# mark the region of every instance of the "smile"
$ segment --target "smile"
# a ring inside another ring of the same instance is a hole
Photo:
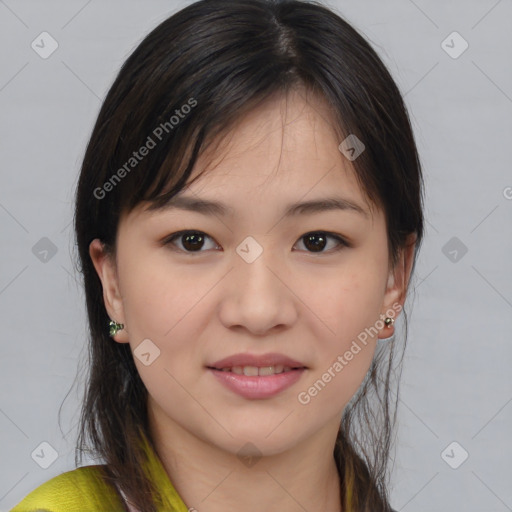
[[[220,368],[214,368],[220,371],[225,372],[233,373],[238,375],[253,376],[268,376],[285,373],[300,368],[293,368],[288,366],[280,365],[274,366],[266,366],[262,367],[252,366],[239,366]]]

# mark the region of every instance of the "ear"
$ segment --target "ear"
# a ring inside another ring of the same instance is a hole
[[[405,246],[401,250],[396,265],[390,270],[384,297],[383,308],[381,312],[384,316],[392,316],[388,313],[394,312],[392,318],[396,318],[402,310],[406,299],[408,286],[414,258],[414,252],[417,238],[416,234],[412,234],[407,238]],[[394,325],[388,327],[384,327],[378,338],[386,338],[392,336],[394,332]]]
[[[94,239],[89,246],[89,254],[102,284],[104,302],[107,313],[112,320],[125,325],[113,338],[116,342],[123,343],[129,343],[128,334],[126,326],[123,303],[119,287],[115,261],[111,254],[106,251],[104,245],[99,239]],[[104,329],[108,330],[110,326],[106,325]]]

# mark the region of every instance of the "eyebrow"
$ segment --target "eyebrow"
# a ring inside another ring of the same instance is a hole
[[[304,215],[336,210],[351,211],[369,218],[369,212],[356,203],[341,197],[328,197],[319,199],[295,203],[288,205],[284,213],[284,217],[290,217],[298,215]],[[226,216],[232,216],[234,212],[233,208],[229,207],[222,203],[214,200],[200,199],[188,196],[178,195],[173,197],[163,205],[155,209],[160,210],[178,209],[195,212],[205,215]]]

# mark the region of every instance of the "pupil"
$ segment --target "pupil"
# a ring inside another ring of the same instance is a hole
[[[314,235],[310,235],[306,236],[306,240],[305,245],[308,249],[311,249],[311,247],[308,247],[308,243],[312,243],[312,248],[313,252],[319,252],[323,249],[325,248],[325,244],[326,238],[321,234],[312,234]],[[314,242],[314,239],[318,239],[320,240],[319,244],[318,242]]]
[[[202,243],[202,241],[203,237],[199,234],[195,233],[191,234],[184,235],[184,239],[183,246],[188,250],[192,250],[200,248],[200,245],[194,244],[193,240],[196,238],[200,239]]]

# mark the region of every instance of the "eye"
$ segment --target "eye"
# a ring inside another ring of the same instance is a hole
[[[311,232],[304,235],[300,238],[298,243],[302,241],[307,250],[314,253],[324,252],[335,252],[345,247],[349,247],[349,245],[344,239],[337,235],[330,233],[321,231],[317,232]],[[332,250],[326,251],[322,250],[328,245],[328,239],[334,240],[337,244]]]
[[[164,240],[165,245],[171,244],[176,245],[178,249],[184,252],[205,252],[200,250],[204,247],[205,240],[213,240],[211,237],[200,231],[190,231],[181,231],[171,235]],[[219,245],[213,244],[213,248],[218,248]],[[175,241],[181,242],[179,244],[175,243]]]

